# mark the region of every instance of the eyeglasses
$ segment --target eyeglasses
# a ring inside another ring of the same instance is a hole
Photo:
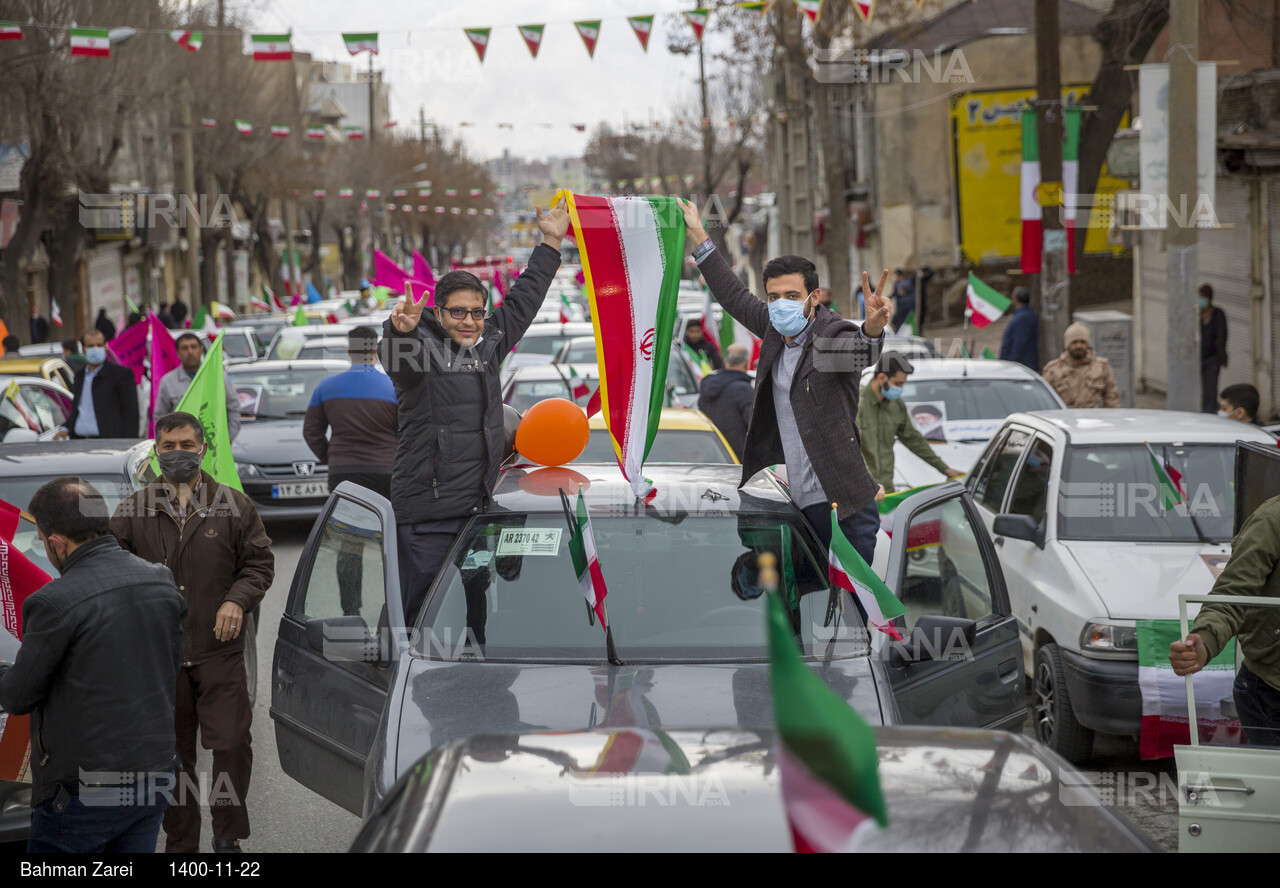
[[[460,308],[448,308],[444,310],[455,320],[464,320],[469,314],[472,320],[479,321],[486,319],[486,310],[483,308],[468,309]]]

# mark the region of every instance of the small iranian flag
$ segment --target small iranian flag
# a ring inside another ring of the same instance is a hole
[[[472,28],[463,30],[473,46],[477,54],[479,61],[483,63],[485,54],[491,31],[491,28]]]
[[[839,525],[836,511],[833,507],[831,514],[832,533],[828,572],[830,582],[854,595],[863,606],[871,626],[899,641],[903,638],[891,620],[906,613],[905,608],[883,582],[871,569],[846,538]]]
[[[746,11],[756,12],[763,16],[767,14],[772,4],[772,0],[755,0],[755,2],[742,2],[736,3],[737,7]]]
[[[273,124],[270,128],[270,136],[278,138],[286,138],[290,136],[291,132],[291,128],[286,125]]]
[[[1153,469],[1157,479],[1162,509],[1166,511],[1186,502],[1185,492],[1182,485],[1182,475],[1166,460],[1159,458],[1149,443],[1144,442],[1150,455]]]
[[[421,199],[425,199],[430,197],[432,193],[431,188],[420,188],[418,191],[418,197]]]
[[[605,603],[607,588],[599,565],[591,520],[582,493],[579,488],[576,509],[576,527],[569,540],[569,549],[581,590],[588,604],[593,609],[603,630],[608,631],[608,621]]]
[[[351,199],[354,195],[354,189],[350,188],[340,188],[339,191],[339,199]]]
[[[59,306],[55,299],[51,299],[51,322],[56,326],[61,327],[63,326],[63,322]]]
[[[1063,218],[1067,239],[1067,252],[1066,261],[1068,273],[1075,273],[1075,244],[1076,236],[1075,225],[1077,216],[1079,169],[1079,146],[1082,111],[1081,107],[1069,107],[1064,109],[1063,124],[1064,137],[1062,170],[1063,182]]]
[[[709,289],[704,288],[703,294],[702,317],[702,326],[705,336],[713,345],[723,359],[724,353],[719,330],[715,323],[711,297]]]
[[[917,323],[916,318],[916,314],[914,310],[909,311],[903,322],[895,332],[898,336],[914,336]]]
[[[110,57],[110,51],[109,30],[104,28],[74,28],[69,29],[71,56],[98,57]]]
[[[306,139],[315,141],[323,140],[326,134],[324,126],[309,126],[306,131]]]
[[[566,292],[561,291],[560,296],[561,305],[560,306],[560,322],[565,325],[571,321],[571,304]]]
[[[483,189],[479,188],[471,188],[469,191],[469,196],[472,198],[477,198],[483,195]]]
[[[281,298],[275,294],[270,288],[263,284],[262,287],[263,292],[270,300],[276,310],[283,312],[288,309]]]
[[[546,25],[540,24],[534,25],[523,25],[518,27],[521,36],[525,42],[533,58],[536,58],[543,38],[543,32]]]
[[[22,39],[22,31],[21,26],[15,23],[7,22],[0,22],[0,41],[13,41]]]
[[[456,197],[458,193],[457,188],[446,188],[444,193],[446,197]]]
[[[571,363],[569,367],[570,373],[570,384],[572,395],[575,401],[587,396],[589,392],[589,388],[586,382],[582,378],[578,376]]]
[[[1040,167],[1038,155],[1038,141],[1037,116],[1031,107],[1024,107],[1021,113],[1022,135],[1022,156],[1020,176],[1020,211],[1022,231],[1021,269],[1023,273],[1039,273],[1041,269],[1042,233],[1042,213],[1036,196],[1040,182]]]
[[[815,22],[820,14],[822,4],[822,0],[796,0],[799,6],[811,22]]]
[[[253,131],[253,124],[247,121],[240,119],[236,119],[234,122],[237,132],[243,135],[251,135]]]
[[[594,51],[599,37],[601,25],[601,20],[593,20],[589,21],[580,21],[573,23],[580,36],[591,58],[594,58]]]
[[[216,128],[217,122],[215,118],[203,117],[201,120],[201,126],[205,128]]]
[[[990,347],[984,347],[984,348],[980,356],[984,359],[991,360],[996,360],[997,356]]]
[[[630,16],[627,20],[641,44],[643,50],[647,53],[647,46],[652,29],[654,19],[654,15]]]
[[[695,176],[691,174],[687,174],[683,177],[683,181],[686,188],[692,187],[695,180]]]
[[[864,23],[869,25],[873,14],[875,4],[875,0],[854,0],[854,6]]]
[[[682,13],[693,29],[696,41],[701,42],[704,30],[709,18],[710,10],[702,7]]]
[[[252,295],[250,298],[250,304],[253,309],[265,312],[269,312],[272,307],[270,303],[266,301],[266,299],[260,296]]]
[[[1138,674],[1142,713],[1139,740],[1139,756],[1145,760],[1172,757],[1175,745],[1187,745],[1190,741],[1186,679],[1175,674],[1169,659],[1170,644],[1181,639],[1180,623],[1175,620],[1138,620],[1135,627],[1139,669]],[[1238,745],[1244,742],[1238,721],[1224,716],[1220,701],[1231,698],[1236,675],[1233,645],[1228,644],[1222,652],[1192,677],[1201,742],[1217,745]]]
[[[406,198],[408,195],[408,189],[393,189],[393,197],[400,199]]]
[[[358,140],[364,138],[364,129],[362,126],[354,125],[347,125],[342,128],[344,133],[349,140]]]
[[[1010,308],[1010,300],[980,280],[975,274],[970,272],[966,298],[973,324],[979,328],[984,328],[1001,317]]]
[[[355,55],[361,52],[368,52],[374,55],[378,54],[378,33],[343,33],[343,38],[349,53]]]
[[[251,38],[253,47],[253,60],[258,61],[287,61],[292,60],[291,34],[253,34]]]
[[[780,597],[770,592],[767,596],[771,686],[778,741],[776,752],[783,800],[795,850],[800,853],[854,851],[889,822],[880,780],[874,729],[818,677],[801,658],[790,621]]]
[[[196,52],[201,48],[202,42],[202,32],[186,30],[173,30],[168,33],[172,39],[190,52]]]
[[[377,200],[380,196],[380,189],[367,189],[365,193],[365,198],[368,200]],[[394,209],[395,204],[390,204],[390,208]]]
[[[703,377],[711,374],[714,369],[703,353],[684,342],[682,348],[686,356],[690,361],[699,371]]]

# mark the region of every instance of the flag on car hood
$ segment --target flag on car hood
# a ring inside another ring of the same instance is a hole
[[[576,526],[569,540],[569,548],[580,587],[588,604],[596,614],[602,628],[607,632],[608,622],[604,604],[607,594],[607,588],[598,561],[592,526],[582,493],[579,488],[576,509]]]
[[[1157,456],[1150,444],[1145,443],[1151,458],[1153,470],[1157,478],[1162,509],[1166,511],[1186,502],[1185,494],[1181,484],[1182,474],[1167,461]]]
[[[836,509],[831,510],[832,535],[829,556],[829,580],[835,585],[855,595],[864,608],[871,626],[899,641],[903,638],[892,622],[893,618],[906,614],[905,608],[865,561],[844,535],[838,523]]]
[[[601,406],[621,470],[639,499],[653,492],[643,474],[643,464],[655,437],[664,399],[685,238],[684,218],[673,197],[602,197],[579,195],[561,190],[555,197],[566,201],[580,253],[595,335],[600,377]]]

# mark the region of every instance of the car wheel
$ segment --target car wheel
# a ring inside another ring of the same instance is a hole
[[[244,654],[249,701],[252,708],[256,703],[258,668],[258,655],[256,641],[256,617],[255,613],[246,614],[244,629]]]
[[[1046,644],[1037,651],[1035,656],[1033,686],[1033,703],[1035,730],[1037,739],[1074,764],[1085,763],[1091,755],[1094,732],[1084,727],[1076,720],[1065,678],[1060,647],[1055,644]]]

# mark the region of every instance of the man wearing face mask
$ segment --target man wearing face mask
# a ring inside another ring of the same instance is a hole
[[[894,492],[894,443],[900,442],[922,460],[949,478],[959,477],[963,472],[950,468],[936,453],[915,425],[901,399],[907,379],[913,368],[906,358],[896,353],[887,353],[881,356],[872,379],[862,390],[857,420],[863,458],[872,477],[889,493]]]
[[[220,794],[219,804],[211,806],[215,851],[240,852],[239,841],[250,835],[246,802],[253,758],[250,731],[252,712],[248,695],[243,636],[245,616],[255,610],[274,579],[274,560],[270,540],[250,497],[217,481],[200,467],[206,449],[204,430],[198,418],[188,413],[171,413],[157,419],[155,449],[162,477],[120,503],[111,521],[111,530],[124,549],[170,569],[189,610],[183,624],[182,663],[178,674],[175,725],[181,770],[197,786],[197,731],[201,745],[212,751],[212,787]],[[168,852],[197,853],[201,819],[198,793],[188,792],[169,808],[164,821]]]
[[[71,438],[116,438],[135,439],[139,437],[139,416],[137,390],[132,371],[121,365],[107,361],[106,339],[100,331],[92,330],[83,335],[86,364],[75,371],[71,391],[73,398],[72,408],[66,424],[55,435],[56,440]]]
[[[855,420],[859,407],[858,379],[862,370],[877,359],[892,308],[887,296],[887,269],[873,293],[867,273],[862,274],[866,319],[861,327],[838,317],[817,301],[818,277],[814,264],[800,256],[779,257],[765,264],[762,276],[767,294],[767,304],[749,292],[718,252],[704,229],[695,203],[679,200],[694,256],[713,296],[728,313],[762,341],[756,379],[753,410],[742,454],[742,485],[762,469],[785,462],[791,495],[824,545],[829,545],[831,531],[830,506],[835,501],[841,530],[868,564],[873,560],[879,520],[875,502],[877,486],[863,461]]]

